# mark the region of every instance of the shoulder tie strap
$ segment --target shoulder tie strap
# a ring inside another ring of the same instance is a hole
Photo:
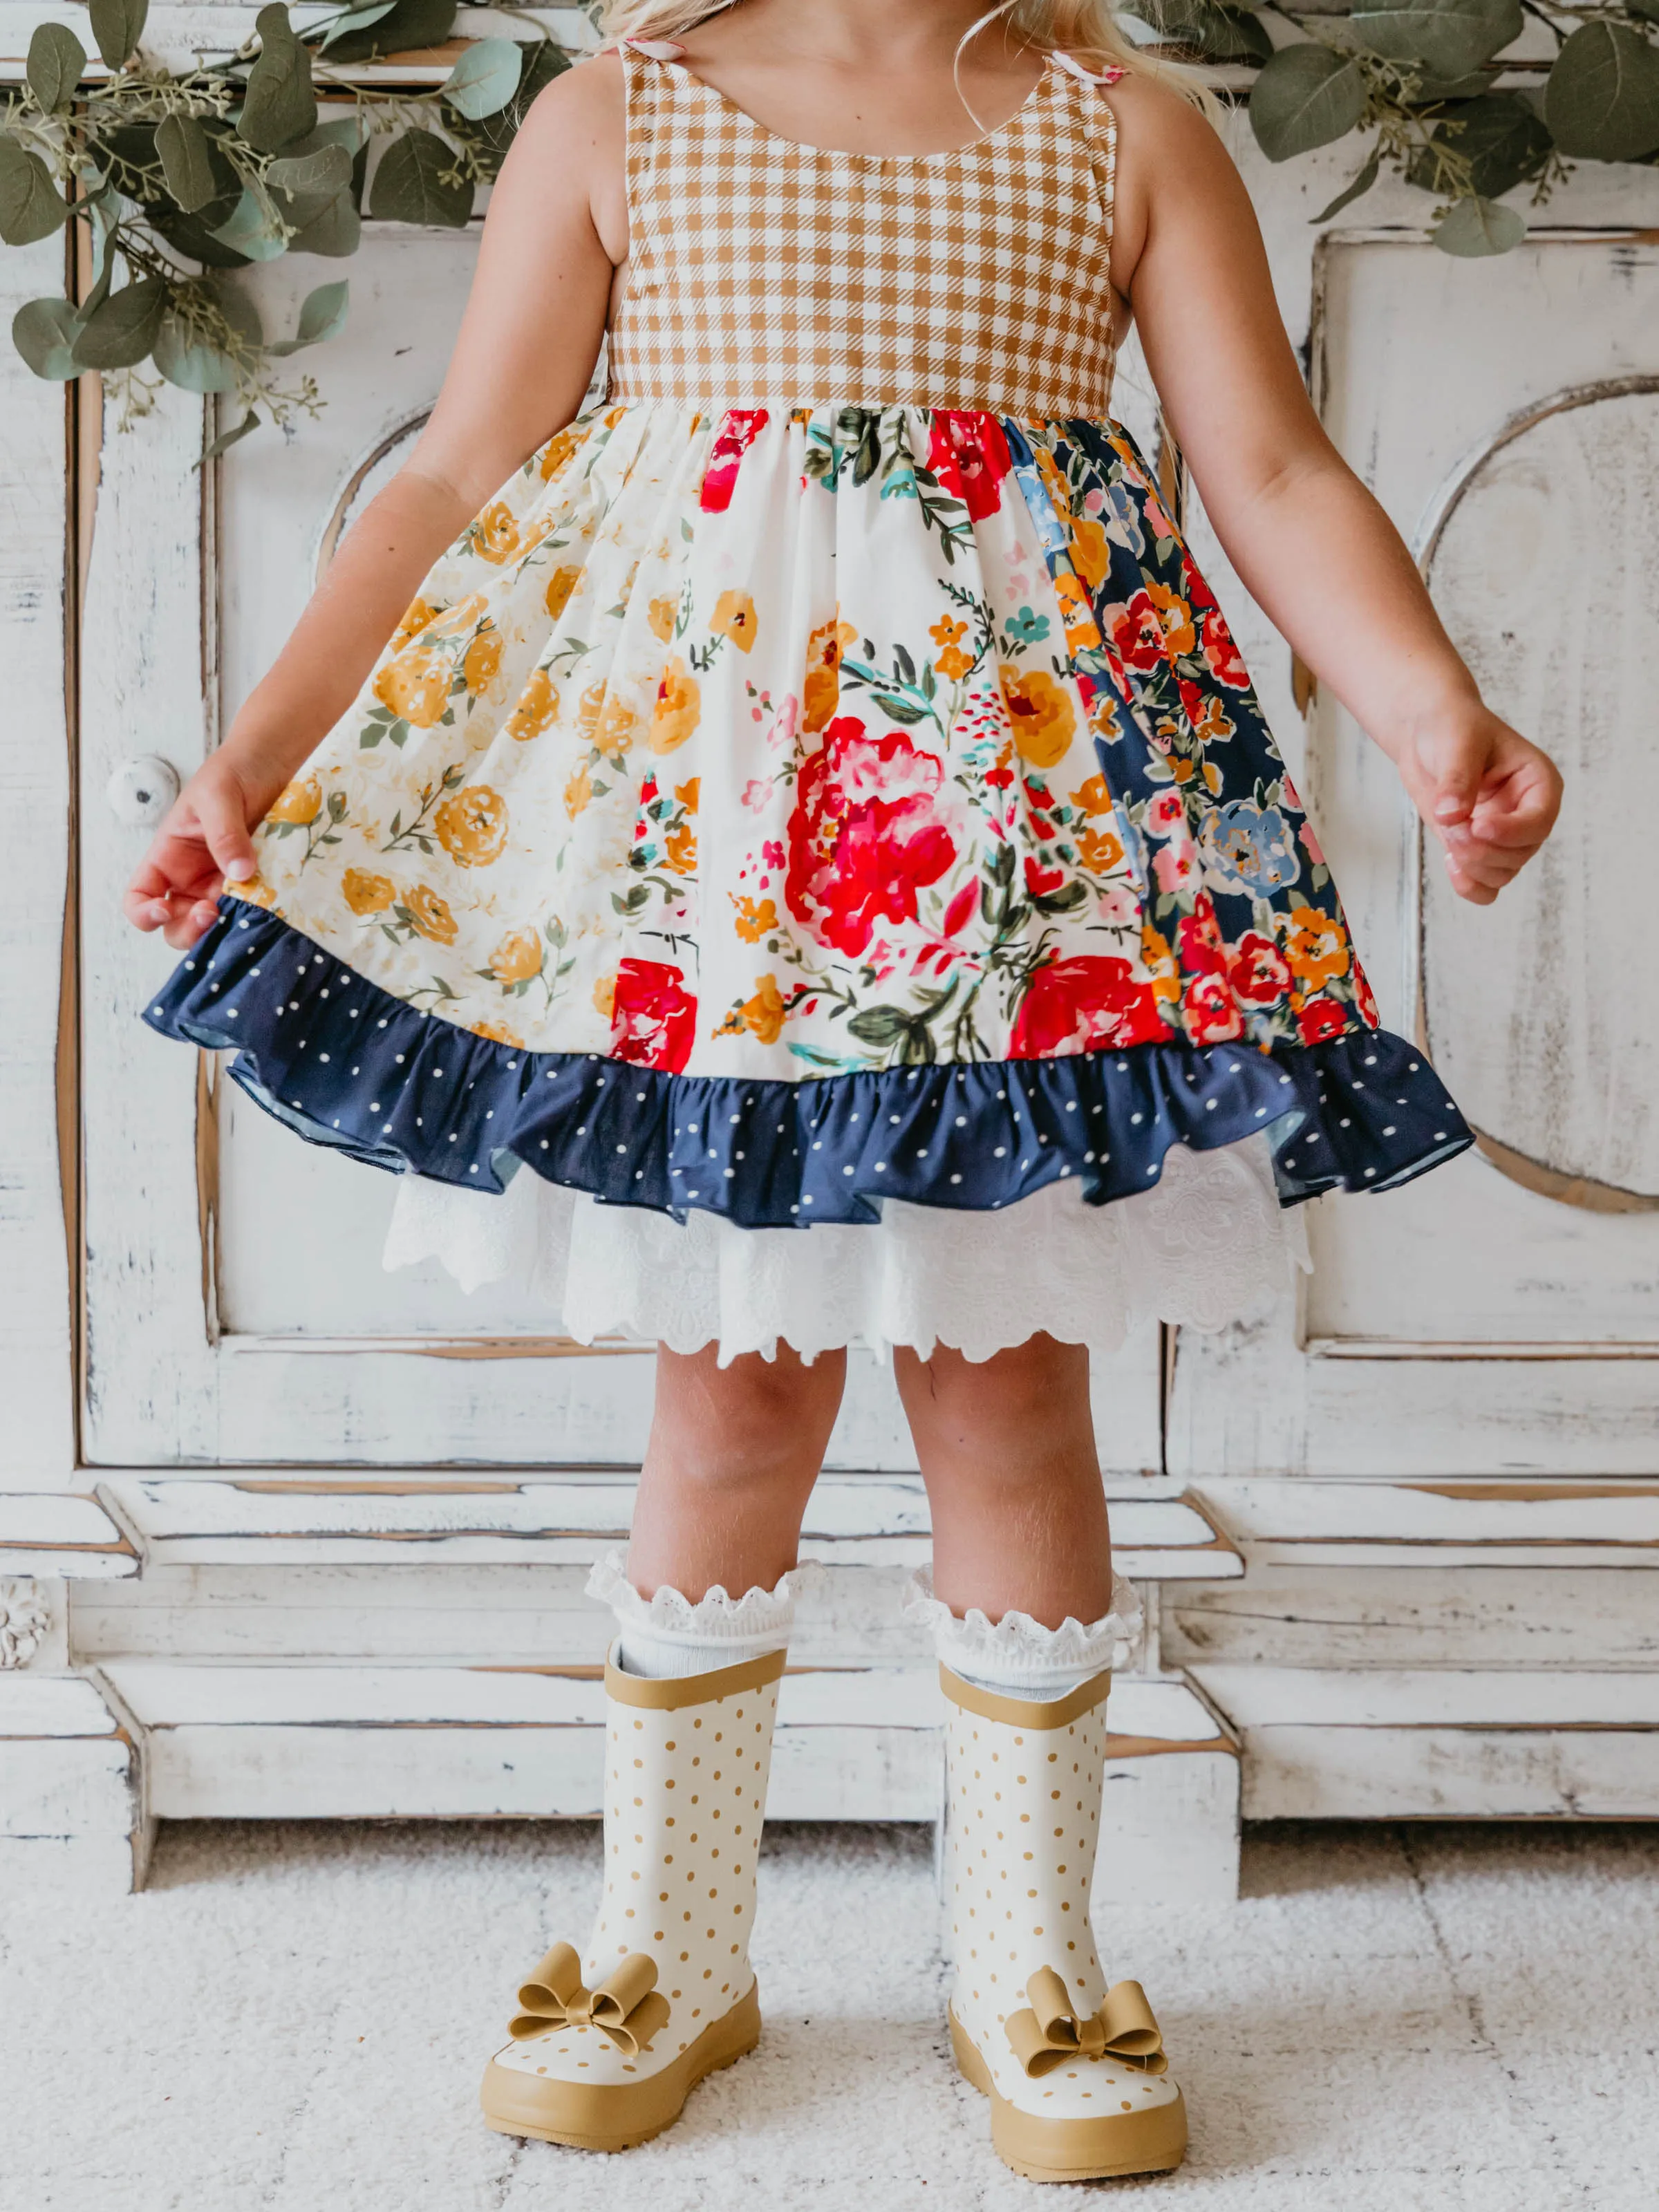
[[[650,59],[659,61],[672,61],[682,58],[686,49],[678,42],[670,40],[624,38],[617,42],[617,51],[626,50],[639,53]]]
[[[1063,51],[1051,50],[1050,58],[1058,66],[1083,82],[1100,86],[1108,86],[1116,83],[1127,76],[1127,70],[1122,66],[1113,66],[1097,73],[1089,71],[1070,55]]]

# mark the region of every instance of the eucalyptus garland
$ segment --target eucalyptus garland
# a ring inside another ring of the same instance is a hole
[[[124,380],[126,409],[143,409],[161,380],[198,393],[228,395],[239,417],[204,459],[270,420],[285,425],[319,404],[313,379],[284,382],[288,358],[337,334],[347,316],[348,284],[326,282],[308,293],[290,334],[270,334],[235,271],[286,253],[349,258],[368,220],[462,227],[499,166],[532,100],[571,60],[553,41],[490,38],[467,46],[441,86],[425,92],[363,84],[361,65],[441,43],[453,29],[458,0],[366,0],[299,33],[279,0],[259,9],[254,34],[238,50],[178,74],[142,52],[148,0],[88,0],[89,27],[108,75],[88,79],[88,55],[74,30],[47,21],[33,35],[24,82],[0,101],[0,241],[21,247],[77,225],[76,295],[31,300],[13,319],[14,345],[36,375],[64,381],[88,370]],[[1659,0],[1364,0],[1338,13],[1233,4],[1235,0],[1124,0],[1166,52],[1254,70],[1248,99],[1254,134],[1267,159],[1281,162],[1356,133],[1367,143],[1351,181],[1314,220],[1325,222],[1367,192],[1387,167],[1432,198],[1434,241],[1454,255],[1499,254],[1525,235],[1526,215],[1505,198],[1525,185],[1540,205],[1577,159],[1659,165]],[[1493,90],[1500,56],[1531,19],[1554,40],[1553,58],[1534,87]],[[1270,16],[1296,34],[1275,44]]]
[[[24,81],[0,112],[0,240],[22,246],[76,223],[86,283],[82,296],[34,299],[15,314],[13,343],[36,375],[66,381],[89,369],[125,377],[128,411],[145,406],[145,374],[194,392],[231,395],[240,418],[209,448],[208,459],[269,419],[285,424],[319,404],[314,380],[283,381],[285,361],[342,329],[349,304],[346,282],[324,283],[306,296],[290,335],[270,333],[235,271],[289,252],[343,259],[358,248],[363,220],[463,227],[478,190],[493,179],[531,101],[570,61],[553,42],[491,38],[467,46],[441,87],[422,92],[354,82],[352,67],[442,42],[453,29],[457,0],[368,0],[298,34],[283,4],[262,7],[253,37],[234,52],[178,74],[141,52],[148,0],[89,0],[90,30],[110,76],[84,82],[89,58],[74,31],[56,21],[40,25],[31,41]],[[370,173],[374,140],[386,140]]]

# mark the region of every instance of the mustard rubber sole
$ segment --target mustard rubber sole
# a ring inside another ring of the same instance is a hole
[[[1088,2119],[1046,2119],[1022,2112],[1000,2095],[979,2051],[951,2010],[949,2021],[953,2056],[961,2075],[991,2101],[993,2146],[1006,2164],[1024,2178],[1040,2182],[1069,2182],[1169,2172],[1181,2165],[1188,2144],[1188,2124],[1182,2096],[1148,2110]]]
[[[746,1996],[726,2015],[710,2024],[683,2053],[660,2071],[636,2083],[592,2087],[499,2066],[493,2058],[486,2068],[480,2100],[486,2124],[497,2132],[608,2154],[631,2148],[660,2133],[678,2118],[690,2090],[706,2076],[731,2064],[756,2047],[762,2027],[757,1987],[752,1984]]]

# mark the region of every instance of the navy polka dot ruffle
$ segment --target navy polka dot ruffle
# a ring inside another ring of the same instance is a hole
[[[478,1036],[394,998],[272,914],[223,894],[217,919],[144,1012],[162,1034],[214,1048],[240,1048],[228,1073],[252,1097],[303,1136],[376,1165],[498,1193],[520,1165],[602,1200],[684,1216],[700,1207],[748,1227],[878,1221],[884,1197],[969,1209],[996,1209],[1068,1176],[1096,1205],[1151,1187],[1172,1144],[1212,1149],[1267,1130],[1284,1206],[1333,1188],[1386,1190],[1467,1148],[1474,1136],[1421,1052],[1382,1030],[1351,1034],[1303,1048],[1152,1044],[1049,1059],[896,1067],[786,1083],[677,1075],[595,1055],[531,1052]]]

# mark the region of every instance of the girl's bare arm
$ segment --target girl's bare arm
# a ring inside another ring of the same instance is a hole
[[[504,163],[483,228],[477,268],[454,352],[435,407],[409,459],[349,532],[277,660],[238,714],[228,737],[185,787],[129,884],[124,904],[128,920],[184,950],[211,923],[221,883],[250,877],[256,868],[249,829],[351,703],[433,562],[515,469],[578,410],[604,335],[614,274],[627,252],[620,68],[603,59],[564,75],[537,99]]]
[[[1312,408],[1277,309],[1261,234],[1242,180],[1210,124],[1161,85],[1133,76],[1111,93],[1120,126],[1120,191],[1112,276],[1131,301],[1154,383],[1217,533],[1242,580],[1302,659],[1351,711],[1395,763],[1417,810],[1443,841],[1450,882],[1464,898],[1487,904],[1547,838],[1559,806],[1561,780],[1549,758],[1490,711],[1440,623],[1408,550],[1379,504],[1334,451]]]

